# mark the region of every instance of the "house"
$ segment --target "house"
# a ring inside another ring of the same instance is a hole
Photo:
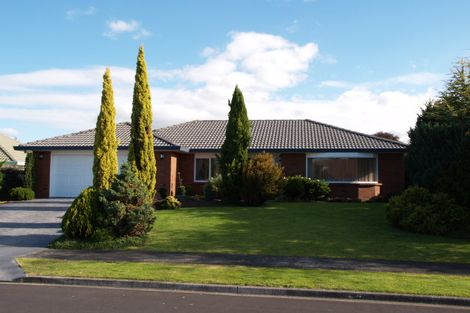
[[[249,149],[250,153],[263,152],[270,152],[283,167],[286,175],[300,175],[327,180],[330,184],[333,197],[367,200],[380,195],[384,196],[397,193],[404,189],[405,181],[404,156],[407,146],[400,142],[367,135],[311,120],[252,120],[252,141]],[[202,193],[204,184],[219,171],[215,156],[220,150],[224,140],[227,120],[195,120],[154,130],[155,153],[158,171],[157,178],[158,188],[165,187],[170,194],[175,194],[178,171],[185,185],[191,185],[196,193]],[[33,151],[37,164],[37,188],[36,192],[39,197],[74,197],[92,183],[92,174],[94,129],[84,131],[18,145],[16,150]],[[119,160],[120,164],[126,161],[130,139],[130,123],[118,123],[117,128],[117,135],[119,139]]]
[[[6,135],[0,134],[0,163],[4,161],[4,166],[17,166],[21,167],[25,165],[25,156],[26,156],[23,152],[14,150],[14,147],[20,144],[17,140]]]

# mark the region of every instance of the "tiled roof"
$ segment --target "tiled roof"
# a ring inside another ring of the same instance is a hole
[[[23,144],[18,146],[17,150],[37,150],[42,149],[49,150],[47,149],[56,150],[60,149],[81,150],[91,150],[94,144],[95,128],[83,131],[69,134],[36,141]],[[127,149],[130,142],[130,133],[131,125],[127,122],[116,124],[116,132],[119,143],[119,149]],[[154,145],[159,148],[163,149],[180,148],[161,138],[154,137]]]
[[[19,144],[20,144],[17,140],[8,136],[1,134],[0,135],[0,162],[3,161],[16,164],[19,165],[24,165],[25,159],[25,153],[20,151],[15,151],[13,147]]]
[[[252,120],[252,141],[249,149],[258,150],[294,150],[312,151],[377,150],[406,150],[406,144],[356,132],[309,120]],[[156,130],[157,135],[181,146],[186,147],[193,151],[216,150],[220,149],[224,140],[227,120],[196,120]]]
[[[252,120],[252,132],[253,136],[250,149],[254,150],[289,151],[352,151],[357,150],[380,151],[406,150],[406,144],[396,141],[381,138],[352,131],[329,125],[309,120]],[[227,120],[196,120],[155,130],[155,147],[162,150],[207,151],[214,151],[220,149],[224,140]],[[94,141],[95,129],[84,131],[32,142],[18,146],[18,150],[56,150],[60,149],[83,150],[92,149]],[[119,149],[125,149],[129,146],[130,138],[130,123],[118,123],[117,128],[117,135],[120,141]]]

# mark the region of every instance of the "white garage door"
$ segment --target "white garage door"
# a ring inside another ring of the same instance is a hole
[[[54,151],[51,155],[50,184],[50,197],[75,197],[87,187],[92,185],[93,175],[92,177],[93,155],[92,151],[78,152]],[[119,151],[119,165],[127,161],[127,151]]]

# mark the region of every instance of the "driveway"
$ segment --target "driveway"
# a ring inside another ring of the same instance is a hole
[[[36,200],[17,202],[10,202],[0,206],[0,281],[6,281],[15,279],[24,275],[23,271],[18,267],[14,259],[21,256],[44,249],[52,241],[61,235],[60,224],[62,216],[71,203],[72,199],[38,199]]]

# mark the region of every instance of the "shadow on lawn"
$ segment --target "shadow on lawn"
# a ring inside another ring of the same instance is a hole
[[[277,203],[270,206],[254,207],[191,208],[162,213],[145,247],[162,251],[229,253],[298,256],[311,256],[357,258],[414,260],[421,261],[470,262],[470,240],[414,234],[395,229],[385,222],[384,204],[343,203],[297,203],[281,204]]]

